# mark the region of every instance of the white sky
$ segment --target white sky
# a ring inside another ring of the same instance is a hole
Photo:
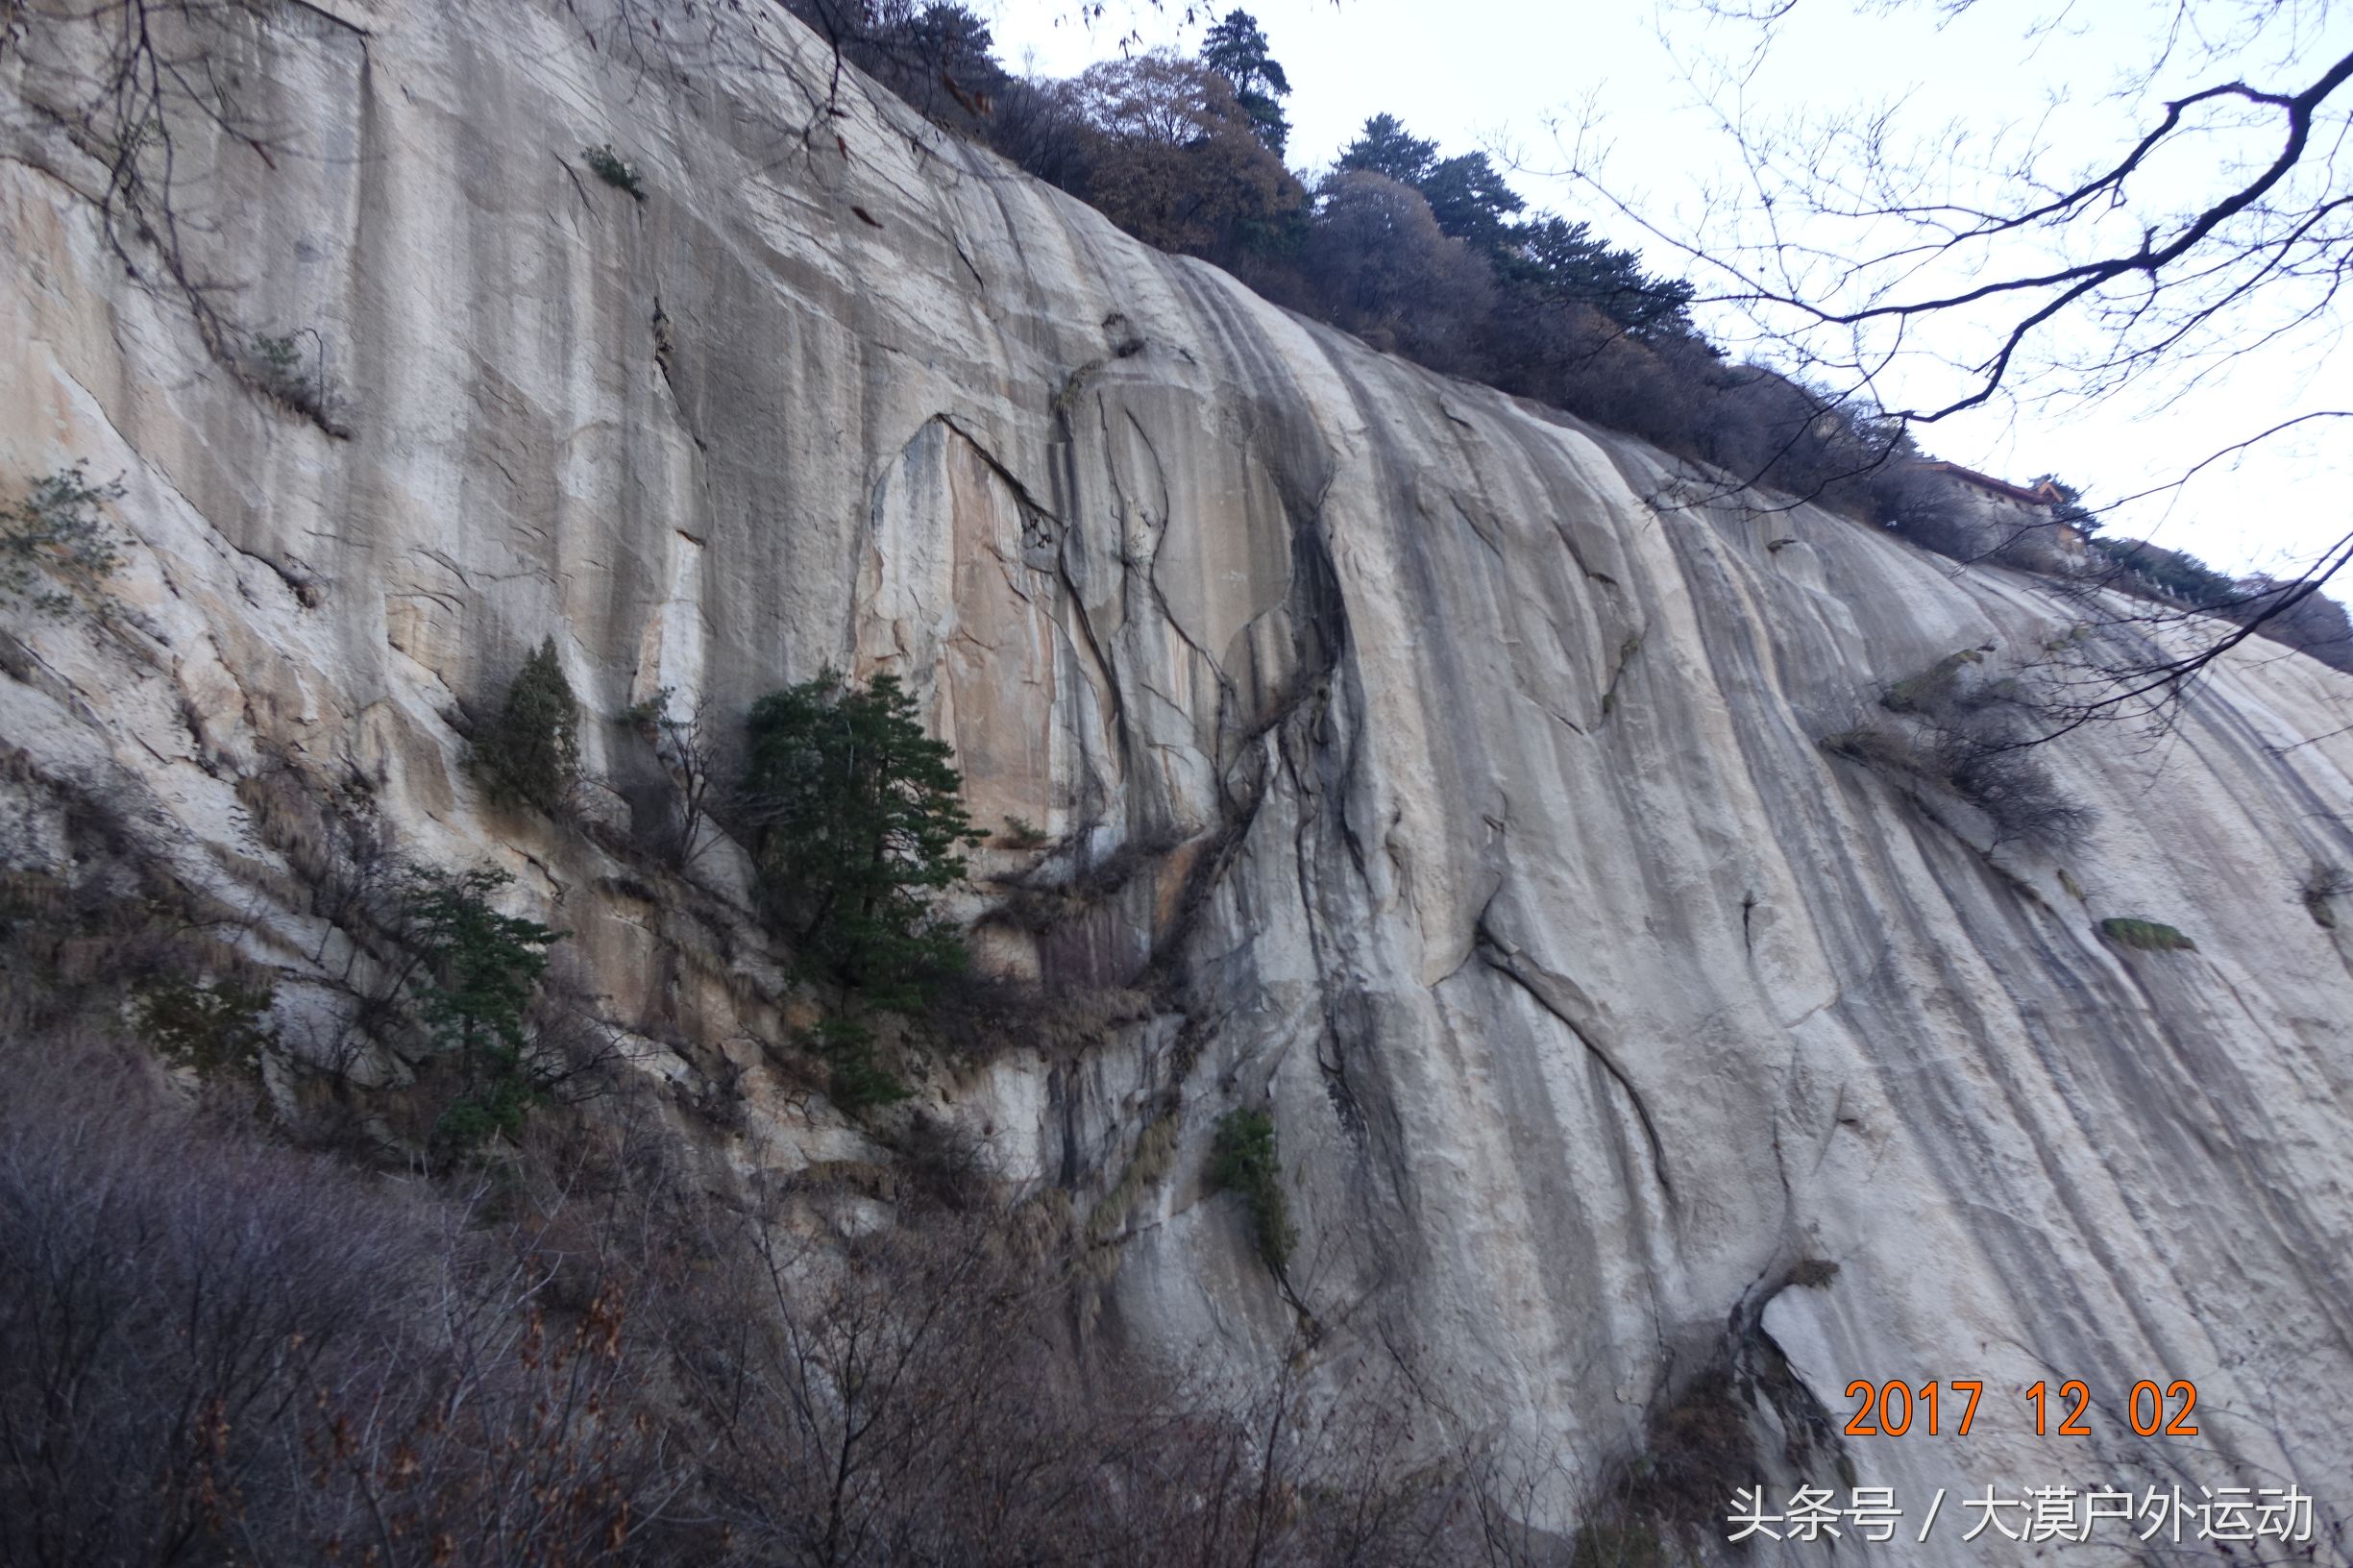
[[[1388,111],[1446,152],[1513,150],[1533,170],[1562,163],[1546,122],[1590,100],[1612,151],[1605,169],[1612,184],[1663,226],[1733,167],[1683,70],[1750,37],[1634,0],[1623,4],[1524,0],[1245,0],[1292,80],[1290,161],[1297,167],[1328,163],[1373,112]],[[2025,24],[2056,8],[2056,0],[1985,0],[1941,28],[1925,2],[1859,16],[1844,0],[1804,0],[1748,94],[1759,112],[1824,110],[1908,94],[1915,128],[1924,133],[1957,116],[1991,131],[2032,124],[2059,88],[2077,100],[2054,125],[2103,151],[2133,123],[2099,99],[2119,70],[2146,55],[2163,0],[2073,0],[2065,28],[2028,40]],[[2132,393],[2100,408],[1974,413],[1920,431],[1936,454],[2018,479],[2055,470],[2097,500],[2148,487],[2226,443],[2306,408],[2353,406],[2353,358],[2334,355],[2335,323],[2234,361],[2226,375],[2163,408]],[[2346,482],[2353,475],[2353,420],[2318,422],[2231,467],[2217,466],[2172,499],[2111,516],[2109,527],[2196,551],[2223,569],[2282,568],[2316,551],[2353,527]],[[1066,0],[997,0],[984,5],[1007,64],[1059,77],[1115,51],[1131,25],[1146,42],[1196,47],[1201,30],[1115,0],[1092,30],[1065,18]],[[2257,86],[2301,86],[2353,44],[2353,12],[2321,20],[2241,67]],[[1586,220],[1614,242],[1642,250],[1654,270],[1682,275],[1688,266],[1569,182],[1520,172],[1511,182],[1531,203]],[[1889,402],[1928,398],[1931,386],[1898,374]],[[2207,0],[2218,13],[2247,0]]]

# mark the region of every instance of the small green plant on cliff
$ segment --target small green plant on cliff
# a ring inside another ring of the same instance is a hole
[[[2100,921],[2098,929],[2104,937],[2121,946],[2145,951],[2195,950],[2194,942],[2173,926],[2139,918],[2110,918]]]
[[[259,369],[275,385],[295,384],[301,377],[301,348],[294,334],[256,333],[252,340],[254,355]]]
[[[1000,842],[1016,849],[1034,849],[1049,842],[1049,835],[1024,818],[1009,815],[1003,818],[1004,829],[998,837]]]
[[[1266,1113],[1238,1110],[1227,1113],[1217,1123],[1209,1173],[1216,1188],[1241,1195],[1250,1211],[1260,1254],[1273,1272],[1283,1273],[1296,1239],[1280,1183],[1280,1164],[1275,1126]]]
[[[553,812],[565,801],[576,783],[579,770],[578,707],[550,636],[528,658],[507,690],[500,713],[486,726],[474,747],[473,765],[493,799],[501,804]]]
[[[455,1073],[458,1088],[434,1126],[433,1141],[453,1153],[464,1153],[494,1134],[513,1132],[542,1093],[529,1069],[525,1016],[548,964],[546,949],[565,933],[496,910],[491,898],[513,881],[507,873],[486,866],[455,872],[412,865],[401,875],[397,906],[402,931],[417,960],[404,990],[435,1052]]]
[[[645,199],[640,171],[622,158],[609,143],[583,149],[582,157],[594,173],[606,184],[625,192],[641,201]]]
[[[820,975],[857,989],[869,1005],[896,1011],[921,1005],[937,978],[963,969],[966,956],[960,935],[934,914],[934,899],[964,877],[964,848],[982,842],[959,801],[962,777],[950,763],[950,747],[923,733],[913,698],[887,674],[863,690],[829,669],[813,680],[764,697],[749,715],[748,762],[737,805],[753,835],[757,890],[763,913]]]
[[[301,328],[285,333],[257,332],[247,337],[235,363],[246,381],[286,407],[310,419],[329,434],[347,439],[353,432],[339,420],[336,402],[327,377],[327,342],[315,328]]]
[[[261,1052],[275,1041],[266,1021],[275,995],[269,988],[221,983],[207,987],[176,979],[143,990],[135,1004],[134,1018],[137,1033],[170,1065],[194,1070],[202,1079],[224,1076],[252,1077],[259,1072]]]
[[[62,617],[86,598],[105,599],[104,583],[123,564],[115,537],[99,518],[99,507],[120,500],[126,492],[119,482],[92,483],[82,460],[32,481],[23,498],[0,510],[0,607],[21,606],[48,616]]]

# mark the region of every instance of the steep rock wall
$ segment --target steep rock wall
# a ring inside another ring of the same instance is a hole
[[[837,118],[812,115],[831,64],[797,32],[659,62],[591,44],[563,6],[285,3],[241,36],[240,81],[281,127],[276,168],[214,148],[184,184],[199,253],[252,326],[317,332],[345,439],[235,383],[207,355],[180,303],[108,253],[90,203],[105,178],[38,110],[42,89],[12,57],[0,173],[0,463],[14,479],[82,457],[127,482],[123,622],[23,625],[0,685],[12,864],[70,853],[74,801],[102,800],[141,852],[244,912],[290,1022],[329,1026],[339,937],[311,895],[296,796],[366,816],[412,855],[503,864],[585,957],[610,1011],[682,1087],[740,1071],[751,1106],[732,1157],[753,1170],[874,1155],[852,1125],[771,1085],[756,1041],[784,1034],[789,988],[743,918],[741,857],[713,845],[699,903],[651,903],[614,852],[575,830],[492,813],[463,772],[460,723],[548,634],[593,716],[674,688],[722,716],[826,664],[905,674],[966,768],[976,819],[1034,822],[1049,843],[984,851],[981,870],[1073,887],[1042,933],[985,880],[966,902],[990,963],[1068,992],[1154,983],[1170,1005],[1079,1056],[1024,1054],[929,1083],[1013,1184],[1122,1195],[1096,1233],[1117,1250],[1099,1322],[1152,1353],[1247,1374],[1298,1347],[1333,1389],[1371,1364],[1404,1367],[1456,1438],[1503,1435],[1588,1478],[1681,1383],[1725,1360],[1789,1370],[1759,1429],[1849,1409],[1848,1380],[1983,1378],[1994,1401],[1974,1435],[1850,1444],[1854,1477],[1921,1503],[1934,1486],[2300,1483],[2322,1498],[2323,1560],[2344,1561],[2353,1422],[2323,1391],[2353,1389],[2353,948],[2295,895],[2313,860],[2348,859],[2349,680],[2302,658],[2241,649],[2162,739],[2094,725],[2050,753],[2061,782],[2102,815],[2063,858],[1988,847],[1983,823],[1822,751],[1879,688],[1964,648],[2032,659],[2084,614],[2022,576],[1945,564],[1840,517],[1749,497],[1673,506],[1675,466],[1639,445],[1387,358],[1266,306],[1211,268],[1140,248],[1085,208],[919,126],[851,78]],[[1201,1174],[1220,1112],[1271,1104],[1302,1238],[1280,1286]],[[2197,1383],[2202,1441],[2133,1440],[2117,1401],[2138,1378]],[[2102,1394],[2096,1438],[2034,1439],[2016,1389],[2071,1376]],[[588,765],[624,795],[651,764],[622,725],[590,724]],[[2170,920],[2195,951],[2119,949],[2095,925],[2120,914]],[[645,170],[642,204],[588,175],[579,149],[611,140]],[[1165,1116],[1175,1149],[1132,1171],[1143,1127]],[[1890,1560],[1984,1560],[1951,1534]]]

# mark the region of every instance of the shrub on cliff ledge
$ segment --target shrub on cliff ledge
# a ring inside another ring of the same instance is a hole
[[[1266,1113],[1237,1110],[1221,1117],[1217,1125],[1210,1174],[1217,1188],[1240,1194],[1250,1210],[1260,1253],[1272,1271],[1282,1274],[1296,1239],[1280,1185],[1280,1164],[1274,1123]]]
[[[550,637],[530,655],[507,690],[501,711],[477,741],[472,762],[492,798],[500,804],[555,811],[568,796],[579,773],[578,707]]]
[[[2172,925],[2143,919],[2119,917],[2102,919],[2097,930],[2110,941],[2124,947],[2145,951],[2194,950],[2195,943]]]
[[[963,877],[965,846],[982,842],[959,801],[961,779],[946,745],[924,734],[913,700],[891,674],[878,675],[863,690],[829,669],[814,679],[762,698],[748,717],[748,756],[738,806],[752,834],[762,912],[821,974],[859,989],[870,1005],[895,1009],[920,1005],[935,976],[962,968],[965,956],[960,937],[932,913],[934,896]]]
[[[2078,841],[2097,818],[2095,811],[2068,795],[2037,753],[2036,700],[2016,679],[1982,674],[1982,651],[1965,649],[1884,689],[1879,705],[1904,723],[1870,720],[1821,740],[1825,749],[1897,779],[1925,779],[1980,810],[1994,830],[1997,843],[2011,842],[2053,850]]]
[[[191,1069],[202,1079],[259,1074],[262,1052],[275,1042],[268,1019],[274,992],[269,988],[224,982],[202,986],[175,979],[140,992],[133,1013],[137,1032],[171,1066]]]
[[[623,159],[609,143],[584,148],[582,157],[595,174],[606,184],[643,202],[646,196],[639,169]]]
[[[104,582],[122,563],[115,539],[98,517],[99,506],[120,500],[125,492],[119,482],[92,483],[80,461],[34,480],[23,499],[0,509],[0,608],[21,605],[49,616],[64,616],[82,598],[104,596]]]

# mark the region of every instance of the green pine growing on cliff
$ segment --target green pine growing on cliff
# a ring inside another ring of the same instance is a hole
[[[934,897],[964,875],[963,848],[981,842],[959,800],[962,780],[946,745],[924,734],[914,700],[892,674],[878,674],[865,690],[829,669],[816,678],[762,698],[749,714],[748,764],[741,796],[744,818],[755,833],[754,855],[763,912],[818,972],[859,989],[873,1006],[895,1008],[919,1004],[933,976],[962,968],[964,952],[956,933],[933,915]]]
[[[578,706],[550,637],[529,656],[508,689],[500,713],[477,741],[472,762],[494,802],[508,806],[527,806],[553,813],[569,796],[579,771]]]
[[[513,1132],[540,1094],[527,1061],[528,1042],[527,1015],[548,963],[546,949],[566,933],[497,910],[491,900],[513,880],[507,873],[486,866],[454,872],[414,865],[403,874],[399,895],[400,924],[419,962],[407,987],[417,1021],[457,1077],[457,1091],[433,1129],[436,1141],[453,1150],[468,1149],[492,1134]]]

